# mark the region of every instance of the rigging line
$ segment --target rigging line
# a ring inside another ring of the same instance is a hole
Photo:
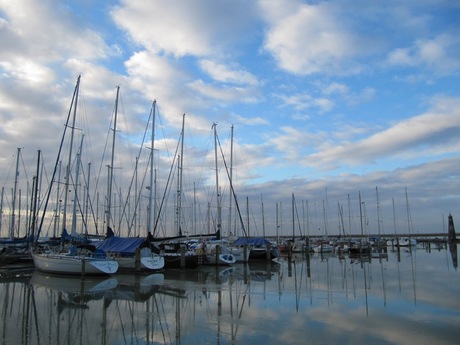
[[[135,167],[128,190],[127,196],[126,196],[120,221],[118,226],[121,228],[121,221],[126,214],[126,210],[133,185],[135,181],[135,177],[138,166],[138,159],[135,164]],[[138,156],[140,159],[142,153],[145,142],[146,137],[153,111],[153,107],[150,112],[140,147],[138,152]],[[128,228],[128,237],[131,230],[136,216],[135,211],[130,225],[129,219],[126,219]],[[144,177],[142,181],[140,190],[142,190],[145,181],[145,177],[147,172],[147,167],[144,173]],[[136,211],[139,204],[140,197],[140,193],[135,203],[135,209]],[[147,164],[150,162],[150,156],[149,156]]]
[[[112,114],[111,112],[110,120],[106,136],[106,140],[104,146],[104,147],[100,161],[99,172],[98,170],[97,177],[95,183],[94,194],[93,192],[93,197],[94,199],[96,195],[99,188],[99,181],[101,177],[102,173],[102,169],[104,165],[104,162],[109,142],[110,134],[112,130],[112,124],[114,120],[114,116],[116,105],[115,103],[113,106]]]
[[[236,194],[233,185],[233,183],[230,177],[229,172],[225,158],[222,149],[218,135],[216,133],[217,142],[218,142],[222,157],[226,172],[229,179],[230,187],[233,196],[235,201],[235,203],[239,217],[242,229],[245,235],[245,237],[248,237],[244,224],[238,202]]]
[[[75,100],[79,88],[80,78],[80,74],[77,79],[77,84],[75,87],[71,103],[65,125],[59,148],[58,153],[54,167],[51,181],[48,188],[46,196],[46,200],[42,214],[39,227],[38,226],[37,236],[34,243],[37,243],[43,224],[47,207],[51,193],[51,189],[53,185],[59,162],[60,156],[62,149],[66,133],[70,119]]]
[[[165,189],[160,205],[158,212],[158,215],[155,221],[155,222],[152,235],[155,236],[157,229],[158,224],[160,217],[161,212],[163,208],[164,203],[169,186],[170,187],[169,183],[170,183],[173,172],[175,168],[175,163],[180,145],[181,140],[183,140],[182,136],[183,134],[181,130],[180,139],[177,144],[176,150],[173,158],[173,162],[172,162],[170,171],[168,177]]]
[[[296,202],[295,201],[295,195],[294,198],[294,203],[295,211],[297,219],[297,223],[299,230],[300,235],[303,237],[302,228],[301,230],[300,221],[299,214]]]

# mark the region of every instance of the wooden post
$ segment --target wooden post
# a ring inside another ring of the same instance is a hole
[[[267,243],[266,248],[266,259],[269,260],[271,259],[271,243]]]
[[[181,249],[180,268],[185,268],[185,257],[186,249],[185,245],[181,245]]]
[[[136,248],[135,253],[135,271],[138,272],[141,270],[140,255],[140,248]]]
[[[247,244],[244,244],[243,247],[243,262],[246,263],[247,263],[249,258],[248,259],[247,250]]]
[[[87,260],[83,259],[82,260],[82,276],[85,276],[85,272],[86,274],[85,269],[85,261]]]
[[[217,266],[219,263],[219,258],[220,250],[220,248],[221,250],[220,245],[216,245],[215,250],[215,265]]]

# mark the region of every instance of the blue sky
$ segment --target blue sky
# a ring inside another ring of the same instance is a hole
[[[109,127],[116,86],[120,85],[122,101],[116,176],[125,193],[152,100],[156,98],[161,124],[157,138],[159,182],[158,190],[164,190],[171,154],[179,137],[182,115],[186,114],[185,194],[189,206],[193,199],[193,183],[199,191],[200,217],[204,220],[208,201],[213,206],[213,159],[212,124],[217,123],[220,140],[228,159],[230,127],[234,125],[234,183],[243,210],[248,196],[251,212],[250,228],[260,235],[262,231],[262,200],[267,234],[276,230],[276,204],[281,205],[277,221],[284,234],[292,233],[291,197],[294,192],[303,226],[295,225],[304,233],[338,233],[338,207],[350,210],[346,216],[356,222],[359,192],[366,203],[367,231],[374,233],[385,223],[384,232],[394,232],[395,217],[400,223],[398,231],[404,231],[407,217],[405,191],[407,187],[414,232],[443,231],[443,217],[452,212],[455,217],[459,205],[458,190],[460,103],[459,81],[460,61],[460,4],[450,1],[387,1],[383,3],[363,1],[158,1],[12,1],[0,0],[0,101],[2,165],[1,184],[8,192],[11,188],[11,167],[18,146],[31,177],[37,148],[42,150],[50,173],[77,76],[81,74],[82,113],[85,136],[85,159],[98,167],[104,165],[102,155]],[[219,167],[225,218],[229,212],[228,189],[224,168]],[[320,215],[312,216],[311,205],[321,205]],[[4,218],[11,202],[5,199]],[[395,199],[398,215],[393,214],[392,203]],[[193,221],[183,220],[185,229]],[[173,231],[165,225],[164,233]]]

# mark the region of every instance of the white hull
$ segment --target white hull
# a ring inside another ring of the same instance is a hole
[[[229,246],[228,248],[230,252],[235,258],[237,263],[246,263],[250,260],[249,259],[250,252],[252,248],[251,246],[241,247],[237,247]],[[244,251],[246,248],[246,254]]]
[[[230,265],[236,263],[236,259],[234,255],[232,254],[219,254],[217,260],[216,259],[216,254],[212,254],[210,255],[206,255],[206,262],[207,264],[216,265]]]
[[[140,258],[140,270],[160,270],[164,268],[164,257],[157,255],[153,255]],[[137,265],[136,264],[136,257],[116,257],[116,261],[117,261],[119,265],[119,269],[130,270],[135,270]]]
[[[334,247],[331,245],[319,245],[315,247],[314,246],[313,251],[316,253],[329,253],[334,251]]]
[[[90,275],[113,274],[117,272],[119,265],[117,261],[109,259],[80,256],[74,256],[66,254],[57,254],[49,253],[37,254],[33,253],[32,257],[36,268],[41,271],[51,273],[60,274],[81,275],[86,274]]]

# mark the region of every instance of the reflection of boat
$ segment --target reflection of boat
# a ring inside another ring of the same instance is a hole
[[[80,246],[72,246],[68,253],[58,253],[48,252],[38,253],[34,252],[32,255],[35,266],[38,270],[49,273],[76,275],[91,275],[114,274],[118,269],[118,265],[117,261],[108,258],[94,250],[94,246],[88,245],[82,245]]]
[[[111,290],[115,289],[118,284],[117,279],[113,278],[91,277],[65,277],[46,274],[36,271],[35,270],[29,283],[34,286],[49,289],[58,292],[57,308],[60,314],[65,309],[88,309],[87,302],[102,299]]]
[[[42,272],[34,271],[31,278],[30,283],[34,285],[40,286],[63,292],[70,293],[93,294],[97,294],[115,288],[118,284],[117,279],[112,277],[108,278],[98,277],[65,277],[43,273]]]
[[[147,276],[139,275],[123,275],[117,274],[118,286],[105,295],[108,303],[115,300],[142,302],[148,301],[153,295],[160,294],[169,295],[182,298],[186,297],[186,290],[180,288],[172,287],[165,283],[164,277],[163,273],[155,273]]]

